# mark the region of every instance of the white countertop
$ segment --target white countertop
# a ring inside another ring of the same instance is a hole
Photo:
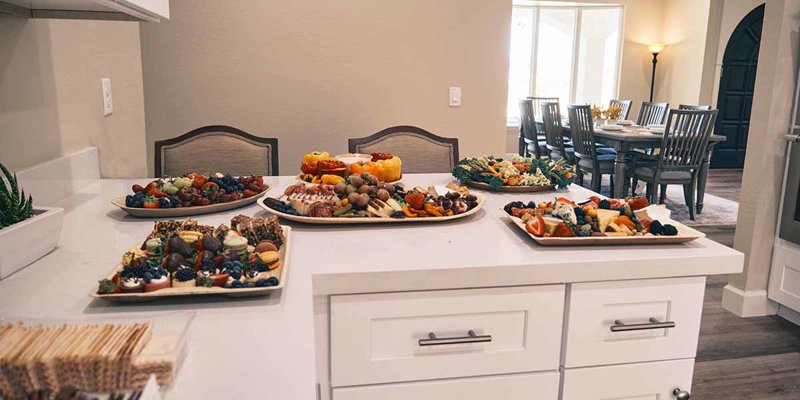
[[[129,217],[110,203],[112,199],[128,193],[132,184],[147,180],[102,180],[54,205],[67,209],[59,248],[0,283],[0,317],[65,318],[92,315],[144,314],[189,309],[198,312],[189,334],[189,356],[166,398],[237,398],[315,399],[316,387],[313,324],[313,296],[325,294],[500,286],[607,280],[615,280],[736,273],[742,270],[743,254],[704,238],[681,245],[582,247],[543,247],[534,243],[506,219],[501,207],[512,200],[551,200],[555,194],[487,194],[486,207],[471,217],[446,223],[349,226],[292,225],[292,252],[284,290],[267,298],[235,299],[212,297],[197,299],[177,299],[138,304],[116,304],[88,298],[97,281],[109,273],[126,249],[138,245],[152,228],[152,220]],[[207,225],[229,224],[230,218],[240,213],[248,215],[264,212],[256,205],[228,212],[195,217]],[[407,185],[445,184],[452,177],[448,174],[416,174],[403,177]],[[277,195],[294,182],[294,177],[278,177],[265,180],[274,186],[270,194]],[[577,186],[555,193],[573,199],[587,198],[592,192]]]

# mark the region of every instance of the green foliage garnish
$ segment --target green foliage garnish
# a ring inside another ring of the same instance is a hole
[[[29,194],[26,199],[24,190],[20,191],[16,175],[11,173],[4,165],[0,164],[0,169],[8,182],[8,186],[0,176],[0,229],[28,219],[33,215],[32,204],[32,198]]]
[[[518,170],[501,157],[487,156],[474,158],[470,157],[463,159],[453,168],[452,175],[464,184],[472,182],[481,182],[490,185],[493,190],[499,190],[501,186],[508,184],[502,178],[511,175],[501,175],[499,169],[502,165],[506,166],[506,172],[511,169],[511,174],[519,178],[518,186],[527,186],[544,185],[540,183],[526,183],[526,177],[528,182],[543,181],[560,188],[565,188],[574,182],[575,178],[574,167],[568,164],[563,160],[554,161],[520,157],[514,157],[510,162],[516,164],[528,166],[525,170],[523,166]],[[537,170],[541,171],[541,175],[535,177]],[[541,179],[542,175],[547,179]]]
[[[214,282],[213,278],[203,276],[198,278],[197,277],[196,283],[198,286],[209,287],[213,286]]]
[[[111,294],[115,292],[116,290],[116,286],[111,280],[107,279],[104,279],[99,281],[98,293],[101,294]]]

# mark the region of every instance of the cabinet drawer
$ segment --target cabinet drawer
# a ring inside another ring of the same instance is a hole
[[[331,296],[331,384],[335,387],[381,383],[535,371],[558,370],[565,290],[563,285],[501,288]]]
[[[573,284],[571,291],[569,307],[565,368],[684,358],[693,358],[696,354],[705,285],[705,278],[701,277]],[[674,327],[662,327],[654,322],[674,322]],[[615,321],[619,321],[627,326],[617,328]]]
[[[559,380],[558,372],[545,373],[454,379],[438,381],[430,381],[355,387],[349,388],[338,388],[333,390],[333,400],[406,400],[410,399],[425,400],[477,400],[494,399],[515,400],[552,400],[558,398]]]
[[[672,400],[676,398],[673,392],[677,387],[681,390],[690,391],[694,363],[693,359],[667,361],[588,368],[570,369],[565,370],[563,394],[562,400]]]

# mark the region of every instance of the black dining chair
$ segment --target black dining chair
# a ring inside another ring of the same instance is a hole
[[[628,119],[632,102],[631,100],[619,100],[613,99],[609,101],[609,107],[612,107],[618,104],[621,108],[621,113],[619,119],[624,120]]]
[[[612,196],[614,192],[614,162],[616,155],[612,148],[608,153],[600,153],[595,140],[591,107],[587,105],[569,105],[568,110],[570,127],[576,160],[577,180],[582,183],[584,173],[592,174],[591,183],[591,189],[599,193],[601,189],[602,175],[606,174],[610,175],[610,189]]]
[[[709,105],[693,105],[679,104],[678,110],[711,110],[711,106]]]
[[[662,124],[669,108],[669,103],[660,103],[642,102],[636,122],[637,125],[642,126],[657,124]]]
[[[670,110],[666,123],[665,130],[655,165],[651,162],[641,167],[635,160],[632,167],[633,187],[641,180],[647,183],[646,195],[651,203],[655,203],[657,189],[662,188],[658,203],[663,203],[665,199],[667,186],[671,184],[683,184],[685,202],[689,210],[690,219],[694,221],[694,206],[697,177],[707,149],[717,115],[718,110]]]
[[[541,111],[543,128],[546,138],[546,147],[549,153],[549,158],[553,160],[565,159],[570,164],[574,165],[576,160],[572,143],[569,143],[564,136],[564,129],[561,123],[560,104],[557,101],[553,102],[545,102],[541,103]]]
[[[544,155],[542,149],[546,145],[546,141],[539,138],[538,132],[533,106],[533,101],[530,99],[519,100],[520,114],[520,135],[522,139],[524,147],[521,155],[525,157],[533,157],[539,159]]]

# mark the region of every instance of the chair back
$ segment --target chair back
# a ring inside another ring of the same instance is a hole
[[[532,144],[534,148],[534,155],[536,158],[540,158],[542,153],[538,141],[538,131],[536,128],[536,123],[534,115],[533,101],[530,99],[519,100],[520,114],[520,130],[523,138],[527,146]]]
[[[560,105],[556,100],[555,102],[543,102],[541,105],[541,111],[543,127],[545,133],[547,146],[550,151],[556,151],[566,158],[566,154],[563,129],[561,122]]]
[[[655,124],[662,124],[669,108],[669,103],[660,103],[642,102],[636,122],[637,125],[644,126]]]
[[[418,127],[410,126],[394,126],[366,137],[348,139],[349,152],[356,153],[389,152],[397,156],[402,160],[402,168],[404,173],[438,173],[451,172],[459,160],[459,146],[457,138],[447,138],[436,135]]]
[[[572,135],[572,140],[575,151],[576,158],[589,159],[596,163],[596,145],[594,135],[592,114],[590,105],[569,105],[568,110],[570,128]]]
[[[667,119],[665,131],[659,153],[658,164],[658,170],[674,170],[691,171],[699,168],[703,160],[712,133],[718,110],[670,110]]]
[[[680,104],[678,108],[680,110],[711,110],[711,106],[709,105],[692,105]]]
[[[629,116],[630,109],[632,104],[632,100],[618,100],[612,99],[609,103],[609,107],[619,105],[621,109],[620,119],[627,120]]]
[[[237,176],[252,174],[270,176],[278,175],[278,139],[259,137],[229,126],[221,125],[213,125],[195,129],[178,137],[165,140],[155,141],[154,162],[154,172],[157,177],[168,176],[181,176],[190,172],[227,173]]]
[[[541,121],[542,115],[540,114],[542,109],[541,108],[542,103],[549,102],[559,102],[559,97],[527,97],[530,101],[531,99],[534,112],[534,121]],[[542,134],[544,132],[538,132]]]

